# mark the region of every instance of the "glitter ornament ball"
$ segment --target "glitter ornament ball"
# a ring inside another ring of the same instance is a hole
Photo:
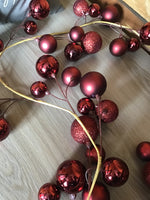
[[[38,193],[38,200],[59,200],[60,198],[60,192],[58,188],[55,184],[47,183],[43,185],[40,189]]]
[[[150,188],[150,162],[147,162],[144,167],[143,170],[143,178],[146,185]]]
[[[84,115],[90,114],[89,113],[90,111],[94,111],[95,110],[95,106],[93,101],[89,98],[83,98],[79,100],[77,104],[77,108],[79,112],[80,113]]]
[[[88,137],[85,132],[81,126],[78,122],[77,120],[74,120],[71,126],[71,134],[74,140],[79,143],[81,144],[85,144],[85,145],[89,146],[90,142],[90,141]],[[98,131],[97,124],[94,118],[84,115],[86,116],[81,116],[79,117],[82,122],[86,128],[88,132],[93,140],[97,140],[96,139],[98,135]]]
[[[140,30],[140,37],[143,43],[147,45],[150,45],[150,22],[146,23]]]
[[[75,26],[73,27],[72,27],[69,33],[70,39],[75,42],[81,42],[84,36],[84,30],[79,26]]]
[[[47,79],[55,77],[59,69],[59,63],[56,58],[50,55],[44,55],[42,56],[37,60],[36,65],[36,69],[39,75],[43,77],[43,78],[47,78]]]
[[[94,3],[90,5],[89,10],[89,15],[92,17],[98,17],[100,14],[100,8],[99,4],[95,3]]]
[[[7,120],[1,117],[0,120],[0,141],[4,140],[6,137],[7,139],[7,137],[9,134],[10,130],[10,126],[8,122],[6,121]]]
[[[122,38],[118,38],[114,39],[111,43],[110,42],[109,49],[112,55],[116,56],[120,56],[124,55],[128,48],[128,44],[127,41],[126,41]]]
[[[44,82],[40,81],[36,81],[38,82],[35,82],[31,85],[30,90],[32,95],[36,98],[41,98],[48,94],[48,90],[47,86]]]
[[[108,158],[103,162],[102,175],[103,173],[103,179],[105,182],[107,184],[111,186],[115,186],[115,187],[123,185],[128,179],[129,175],[129,171],[128,167],[124,161],[118,158],[112,157]]]
[[[39,47],[41,51],[47,54],[53,53],[56,49],[57,47],[57,41],[54,36],[53,36],[49,34],[44,34],[46,35],[41,36],[39,40],[38,41]]]
[[[2,40],[0,38],[0,52],[3,50],[4,46],[4,44]]]
[[[95,98],[97,94],[98,95],[100,96],[105,92],[107,85],[105,77],[101,74],[102,73],[92,71],[87,73],[81,78],[80,85],[81,91],[82,91],[84,95],[88,97]]]
[[[24,30],[27,34],[32,35],[34,35],[37,31],[37,24],[33,21],[26,21],[24,24]]]
[[[86,33],[82,42],[84,47],[85,52],[89,54],[93,54],[97,52],[101,49],[102,44],[102,40],[101,36],[96,32],[94,31],[90,31]]]
[[[120,20],[120,13],[117,7],[118,6],[112,5],[108,5],[102,10],[101,14],[102,16],[102,20],[112,22],[116,22]]]
[[[136,149],[136,153],[139,158],[144,161],[150,161],[150,142],[146,141],[142,141],[144,142],[139,143]]]
[[[76,0],[73,6],[73,10],[76,15],[80,17],[88,14],[89,7],[88,3],[84,0]]]
[[[140,46],[140,41],[136,38],[130,38],[130,40],[128,42],[128,51],[134,52],[138,50]]]
[[[82,191],[85,185],[85,171],[86,171],[84,166],[80,161],[74,160],[66,160],[68,161],[64,161],[58,168],[56,175],[57,184],[59,188],[65,192],[70,194],[74,194],[79,192]]]

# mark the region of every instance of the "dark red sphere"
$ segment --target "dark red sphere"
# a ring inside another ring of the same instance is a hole
[[[47,183],[43,185],[40,189],[38,193],[38,200],[59,200],[60,198],[60,192],[58,188],[55,184]]]
[[[2,40],[0,38],[0,52],[3,50],[4,46],[4,44]]]
[[[49,34],[44,34],[46,35],[41,36],[38,42],[39,42],[39,47],[41,51],[47,54],[53,53],[55,51],[57,47],[57,41],[54,36],[53,36]]]
[[[140,37],[143,43],[147,45],[150,45],[150,22],[147,23],[141,28],[140,33]]]
[[[118,38],[114,39],[111,43],[110,42],[109,49],[112,55],[117,56],[121,56],[125,54],[128,48],[128,44],[127,41],[126,41],[122,38]]]
[[[29,5],[30,13],[32,17],[38,20],[44,19],[45,18],[49,15],[50,9],[49,2],[48,4],[47,0],[31,0],[31,1]]]
[[[37,31],[37,24],[33,21],[26,21],[24,24],[24,30],[27,34],[32,35],[34,35]]]
[[[79,143],[81,144],[85,144],[85,145],[89,146],[90,142],[89,138],[88,137],[85,132],[81,126],[78,122],[77,120],[74,120],[71,126],[71,134],[74,140]],[[93,140],[97,140],[96,139],[98,135],[98,131],[97,124],[94,118],[84,115],[86,116],[81,116],[79,117],[81,121],[87,130]]]
[[[95,3],[92,3],[89,8],[89,15],[92,17],[98,17],[100,14],[100,8],[99,4]]]
[[[37,98],[41,98],[45,96],[47,93],[48,95],[48,90],[47,86],[44,82],[40,81],[36,81],[38,82],[35,82],[31,85],[30,90],[32,95]]]
[[[150,142],[146,141],[142,141],[144,142],[139,143],[136,149],[136,153],[139,158],[144,161],[150,161]]]
[[[100,96],[105,92],[107,85],[105,77],[101,74],[101,73],[92,71],[87,73],[81,78],[80,85],[81,90],[85,96],[94,98],[97,96],[95,95],[100,95]]]
[[[102,20],[112,22],[116,22],[120,20],[120,17],[121,15],[117,6],[113,5],[108,5],[102,10],[101,14],[102,16]]]
[[[7,138],[8,134],[9,136],[10,130],[10,126],[7,120],[1,117],[0,120],[0,141],[5,140],[3,139]]]
[[[146,185],[150,188],[150,162],[147,162],[144,167],[143,170],[143,178]]]
[[[138,50],[140,46],[140,41],[136,38],[130,38],[130,40],[128,42],[128,51],[134,52]]]
[[[56,175],[57,184],[60,189],[67,193],[72,194],[77,193],[83,190],[85,183],[85,170],[86,172],[84,165],[80,162],[76,160],[66,160],[68,161],[64,161],[58,168]]]
[[[120,186],[124,184],[128,179],[129,175],[129,170],[127,164],[122,160],[118,158],[112,157],[111,157],[107,159],[103,162],[102,172],[103,176],[103,181],[104,179],[105,183],[111,186]]]
[[[79,26],[76,26],[72,27],[69,33],[69,35],[72,41],[77,42],[81,42],[84,36],[84,30]]]
[[[84,115],[89,114],[90,111],[94,111],[95,110],[95,106],[93,101],[89,98],[83,98],[79,100],[77,104],[77,108],[79,112],[80,113]]]
[[[73,43],[69,43],[68,46],[67,44],[64,50],[64,54],[66,58],[70,61],[76,61],[80,59],[83,54],[84,51],[83,50],[82,46],[74,42],[71,42]]]
[[[81,73],[79,69],[73,66],[71,66],[66,68],[65,68],[62,73],[62,80],[64,84],[70,87],[73,87],[77,85],[80,81],[81,77]]]
[[[90,195],[90,200],[110,200],[110,195],[108,190],[104,184],[100,183],[96,183],[92,192],[91,197]],[[89,192],[87,189],[85,189],[82,194],[82,200],[87,200],[87,199]]]
[[[97,52],[101,49],[102,44],[102,40],[101,36],[96,32],[94,31],[90,31],[86,33],[84,37],[82,42],[84,47],[85,52],[87,52],[89,54],[93,54]]]
[[[119,112],[119,110],[117,106],[113,101],[109,100],[103,100],[99,103],[100,104],[96,106],[96,114],[99,116],[100,113],[101,120],[106,123],[114,121],[117,117]]]
[[[84,0],[76,0],[73,6],[73,10],[76,15],[80,17],[88,14],[89,7],[88,3]]]
[[[59,68],[59,63],[56,58],[50,55],[44,55],[42,56],[37,60],[36,65],[36,69],[39,75],[43,77],[44,78],[54,78],[58,72]]]

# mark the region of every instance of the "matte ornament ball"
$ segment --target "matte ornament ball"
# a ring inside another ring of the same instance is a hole
[[[84,36],[84,30],[79,26],[76,26],[72,27],[69,33],[69,35],[72,41],[77,42],[81,42]]]
[[[127,41],[126,41],[122,38],[118,38],[114,39],[111,43],[110,42],[109,49],[112,55],[117,56],[121,56],[125,54],[128,48],[128,44]]]
[[[10,130],[10,126],[7,120],[1,117],[0,120],[0,141],[1,141],[7,138],[9,134]]]
[[[27,34],[32,35],[34,35],[37,31],[37,24],[33,21],[26,21],[24,24],[24,30]]]
[[[143,178],[146,185],[150,188],[150,162],[147,162],[144,167],[143,170]]]
[[[120,20],[120,16],[121,16],[118,8],[116,7],[118,6],[112,5],[108,5],[102,10],[101,14],[102,16],[102,20],[112,22],[116,22]]]
[[[147,45],[150,45],[150,22],[146,23],[140,30],[140,37],[143,43]]]
[[[40,81],[36,81],[38,82],[35,82],[31,85],[30,90],[32,95],[36,98],[41,98],[48,94],[48,90],[47,86],[44,82]]]
[[[71,194],[75,194],[83,190],[86,181],[85,180],[85,171],[86,171],[84,166],[80,161],[74,160],[66,160],[68,161],[64,161],[58,168],[56,175],[57,184],[60,189],[65,192]]]
[[[79,112],[80,113],[84,115],[86,115],[95,110],[95,106],[93,101],[89,98],[83,98],[79,100],[77,104],[77,108]]]
[[[136,153],[138,157],[139,158],[144,161],[150,161],[150,142],[146,141],[142,141],[144,142],[139,143],[136,149]]]
[[[60,191],[56,185],[55,184],[47,183],[43,185],[40,189],[38,193],[38,200],[59,200],[60,198]]]
[[[89,7],[88,3],[84,0],[76,0],[73,6],[73,10],[76,15],[80,17],[81,17],[88,14]]]

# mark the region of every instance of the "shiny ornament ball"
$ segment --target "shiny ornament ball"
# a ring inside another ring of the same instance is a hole
[[[53,36],[49,34],[44,34],[46,35],[41,36],[39,40],[38,41],[39,47],[41,51],[47,54],[53,53],[56,49],[57,47],[57,41],[54,36]]]
[[[102,44],[102,40],[101,36],[96,32],[94,31],[90,31],[86,33],[83,39],[82,43],[84,47],[85,52],[89,54],[93,54],[97,52],[101,49]]]
[[[127,41],[126,41],[122,38],[118,38],[114,39],[111,43],[110,42],[109,49],[112,55],[117,56],[121,56],[125,54],[128,48],[128,44]]]
[[[136,153],[139,158],[144,161],[150,161],[150,142],[146,141],[142,141],[144,142],[139,143],[136,149]]]
[[[111,157],[107,159],[103,162],[102,172],[103,176],[103,181],[104,179],[105,183],[111,186],[115,186],[115,187],[123,185],[128,179],[129,175],[129,170],[127,164],[122,160],[118,158],[112,157]]]
[[[7,138],[8,134],[9,136],[10,130],[10,126],[7,120],[1,117],[0,120],[0,141],[5,140],[3,139]]]
[[[24,30],[27,34],[32,35],[34,35],[37,31],[37,24],[33,21],[26,21],[24,24]]]
[[[72,61],[76,61],[80,59],[83,54],[84,50],[83,50],[82,46],[74,42],[67,44],[64,50],[64,54],[67,59],[67,60]]]
[[[77,120],[74,120],[71,126],[71,134],[74,140],[79,143],[81,144],[85,144],[85,145],[89,146],[90,142],[90,141],[88,137],[85,132],[81,126],[78,122]],[[93,118],[89,116],[85,115],[86,116],[80,116],[79,118],[87,130],[93,140],[97,140],[96,139],[98,135],[98,131],[97,124],[94,118]]]
[[[102,20],[112,22],[116,22],[120,20],[120,13],[118,7],[114,5],[108,5],[102,10],[101,14],[102,16]]]
[[[0,38],[0,52],[3,50],[4,46],[4,44],[2,40]]]
[[[94,3],[90,5],[89,10],[89,15],[92,17],[98,17],[100,14],[100,8],[99,4],[95,3]]]
[[[47,86],[44,82],[40,81],[36,81],[38,82],[35,82],[31,85],[30,90],[32,95],[36,98],[41,98],[48,94],[48,90]]]
[[[77,108],[79,112],[80,113],[84,115],[90,114],[89,113],[90,111],[94,111],[95,110],[95,106],[93,101],[89,98],[83,98],[79,100],[77,104]]]
[[[49,2],[48,4],[47,0],[31,0],[31,1],[29,5],[30,13],[32,17],[38,20],[44,19],[45,18],[49,15],[50,9]]]
[[[48,78],[46,79],[53,78],[54,78],[58,72],[59,68],[59,63],[56,58],[50,55],[45,55],[41,56],[37,61],[36,64],[36,69],[39,75],[43,77],[44,78]]]
[[[146,185],[150,188],[150,162],[147,162],[144,167],[143,170],[143,178]]]
[[[128,42],[128,51],[134,52],[138,50],[140,46],[140,41],[136,38],[130,38],[130,40]]]
[[[84,95],[90,98],[91,96],[91,98],[95,98],[97,94],[98,95],[100,96],[105,92],[107,85],[106,80],[104,76],[101,73],[92,71],[87,73],[81,78],[80,85],[81,91],[82,91]]]
[[[81,42],[84,36],[84,30],[79,26],[75,26],[73,27],[72,27],[69,33],[70,39],[75,42]]]
[[[117,103],[112,102],[114,101],[108,100],[104,100],[100,101],[99,105],[96,106],[96,113],[98,117],[100,113],[100,117],[102,121],[106,123],[114,121],[117,117],[119,112],[119,110],[116,104]]]
[[[62,73],[62,76],[61,77],[64,84],[70,87],[73,87],[77,85],[80,81],[81,77],[81,73],[79,69],[73,66],[72,66],[65,68]]]
[[[68,160],[66,161],[65,161],[58,167],[56,175],[57,184],[60,189],[65,192],[70,194],[74,194],[79,192],[82,191],[85,185],[85,170],[86,172],[84,165],[80,162],[76,160]]]
[[[93,190],[89,200],[110,200],[110,195],[108,190],[104,184],[102,183],[96,183]],[[85,189],[82,194],[82,200],[87,200],[89,192],[87,189]]]
[[[88,3],[84,0],[76,0],[73,6],[73,10],[76,15],[80,17],[88,14],[89,7]]]
[[[143,44],[150,45],[150,22],[146,23],[140,30],[140,37],[143,43]]]
[[[47,183],[43,185],[40,189],[38,193],[38,200],[59,200],[60,198],[60,192],[58,188],[55,184]]]

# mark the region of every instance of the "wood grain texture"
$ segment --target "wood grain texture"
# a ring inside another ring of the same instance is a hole
[[[128,165],[130,172],[130,176],[128,182],[121,187],[117,188],[108,187],[111,196],[111,200],[150,200],[150,190],[143,182],[141,173],[144,163],[136,157],[135,150],[138,143],[145,140],[150,141],[150,125],[149,121],[150,117],[150,108],[149,104],[150,100],[150,57],[141,49],[134,53],[128,52],[120,58],[113,57],[109,51],[109,44],[113,38],[118,37],[118,33],[107,27],[97,26],[86,27],[84,31],[94,30],[99,32],[103,39],[102,50],[96,54],[84,57],[75,63],[67,61],[64,57],[63,48],[68,43],[68,39],[58,40],[58,50],[53,54],[58,60],[60,64],[60,68],[58,78],[64,89],[61,79],[61,73],[64,68],[71,65],[77,66],[81,71],[82,75],[89,71],[97,71],[103,74],[106,78],[108,84],[107,89],[102,98],[103,99],[110,99],[117,103],[120,112],[117,120],[112,123],[106,124],[102,124],[103,142],[107,157],[114,156],[123,159]],[[46,182],[51,182],[55,183],[55,176],[58,165],[66,159],[78,159],[88,167],[86,158],[84,157],[85,147],[74,142],[70,133],[70,126],[73,121],[73,117],[61,111],[44,106],[25,101],[16,104],[9,110],[5,116],[11,125],[11,133],[7,139],[0,143],[0,200],[36,200],[39,188]],[[36,60],[43,54],[38,48],[37,41],[31,41],[10,49],[2,56],[0,64],[0,74],[8,84],[18,91],[28,95],[30,85],[35,81],[43,79],[37,75],[35,68]],[[39,34],[58,32],[69,30],[75,23],[78,18],[73,13],[72,8],[74,1],[66,0],[62,2],[65,9],[61,12],[51,16],[46,20],[39,22]],[[69,100],[77,112],[76,105],[78,101],[83,96],[78,85],[74,88],[69,89]],[[130,24],[131,27],[139,28],[143,23],[125,9],[124,18],[123,23]],[[13,27],[13,24],[0,24],[0,30],[2,39],[6,42]],[[70,109],[65,102],[57,100],[50,96],[44,98],[45,101]],[[60,92],[53,80],[47,82],[51,92],[56,95],[61,96]],[[0,85],[0,98],[15,96]],[[69,199],[69,195],[62,193],[61,200]],[[20,30],[17,37],[21,37],[25,34]],[[81,200],[81,194],[79,194],[76,199]],[[149,1],[145,0],[145,3]]]

